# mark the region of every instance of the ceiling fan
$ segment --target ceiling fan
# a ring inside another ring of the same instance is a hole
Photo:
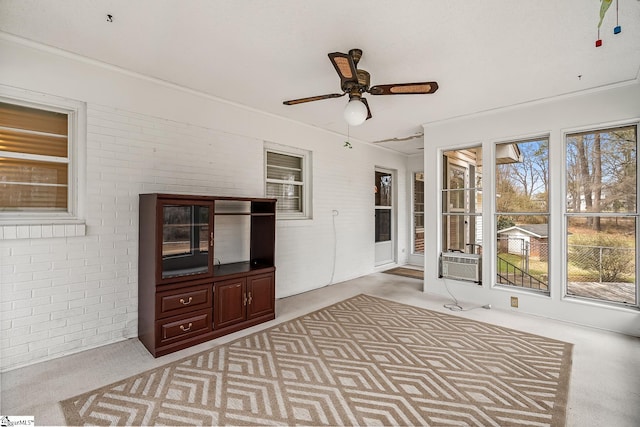
[[[432,94],[438,89],[438,84],[434,82],[402,83],[370,86],[370,73],[356,67],[363,54],[362,49],[350,49],[348,54],[337,52],[327,54],[340,78],[342,93],[336,93],[283,101],[284,105],[295,105],[308,102],[341,97],[348,94],[350,99],[344,111],[345,120],[351,125],[356,126],[361,124],[372,117],[371,111],[363,94],[367,93],[374,95]]]

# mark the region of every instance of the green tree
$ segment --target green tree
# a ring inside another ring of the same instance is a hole
[[[497,229],[498,231],[511,227],[515,226],[515,223],[512,217],[508,216],[500,215],[499,217],[498,215],[497,225]]]

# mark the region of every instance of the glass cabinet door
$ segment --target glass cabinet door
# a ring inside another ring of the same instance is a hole
[[[167,201],[161,205],[162,225],[162,241],[161,252],[162,264],[161,279],[169,279],[184,276],[212,274],[213,230],[212,224],[213,210],[213,204],[209,203],[196,204]]]

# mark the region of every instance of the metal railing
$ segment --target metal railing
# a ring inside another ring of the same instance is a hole
[[[497,273],[499,284],[505,284],[514,286],[547,291],[548,289],[548,284],[537,278],[498,255],[498,263],[500,267]]]

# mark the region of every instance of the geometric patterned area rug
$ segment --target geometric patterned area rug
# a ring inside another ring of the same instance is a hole
[[[565,422],[572,349],[572,344],[366,295],[360,295],[237,340],[61,402],[67,422],[73,425],[375,425],[563,426]]]

